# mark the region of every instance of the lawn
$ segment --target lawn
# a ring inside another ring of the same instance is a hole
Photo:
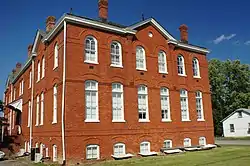
[[[226,146],[212,150],[196,152],[189,152],[181,154],[165,156],[161,156],[144,158],[135,158],[127,160],[117,161],[109,161],[97,163],[91,166],[141,166],[139,165],[146,166],[153,166],[151,165],[158,166],[202,166],[206,165],[211,166],[249,166],[250,164],[250,146]]]

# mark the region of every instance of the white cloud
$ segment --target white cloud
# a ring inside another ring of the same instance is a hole
[[[213,41],[214,44],[218,44],[224,40],[229,40],[235,37],[236,35],[237,34],[233,34],[226,36],[224,34],[218,37],[214,40]]]
[[[247,41],[243,44],[247,45],[250,45],[250,39],[249,41]]]

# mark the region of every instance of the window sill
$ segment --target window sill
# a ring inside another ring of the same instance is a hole
[[[162,119],[162,122],[172,122],[172,120],[170,119]]]
[[[193,78],[197,79],[201,79],[201,77],[199,76],[193,76]]]
[[[204,122],[206,120],[204,119],[197,119],[197,121]]]
[[[188,77],[187,76],[186,74],[178,74],[178,76],[184,77]]]
[[[185,120],[182,120],[182,122],[191,122],[191,120],[189,119]]]
[[[100,123],[100,120],[85,120],[86,123]]]
[[[121,65],[116,65],[112,64],[109,66],[116,68],[123,68],[123,66]]]
[[[40,82],[40,80],[37,80],[36,83]]]
[[[168,72],[161,72],[159,71],[160,74],[168,74]]]
[[[150,120],[139,120],[140,123],[146,123],[150,122]]]
[[[38,127],[40,125],[36,124],[35,127]]]
[[[140,68],[136,68],[136,70],[141,71],[147,71],[147,69]]]
[[[127,121],[123,120],[112,120],[113,123],[125,123]]]
[[[85,60],[84,63],[91,64],[100,64],[97,62],[93,61],[89,61]]]
[[[57,122],[52,122],[52,124],[57,124]]]

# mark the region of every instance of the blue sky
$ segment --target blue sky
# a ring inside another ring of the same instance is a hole
[[[237,1],[215,0],[206,1],[196,0],[177,1],[157,0],[109,0],[109,20],[122,24],[129,25],[139,21],[143,12],[146,17],[153,17],[171,33],[175,38],[180,39],[178,27],[184,23],[188,25],[189,29],[189,41],[190,43],[206,47],[212,51],[208,56],[209,59],[216,58],[223,60],[230,59],[234,60],[239,59],[244,63],[250,64],[250,24],[249,20],[250,10],[249,11],[250,1],[246,0]],[[45,29],[45,20],[48,15],[53,15],[57,18],[61,17],[63,13],[68,12],[73,8],[73,13],[79,15],[95,18],[99,17],[98,16],[97,0],[77,0],[69,1],[63,0],[59,1],[45,0],[41,1],[27,0],[20,1],[16,0],[1,0],[0,11],[2,20],[0,26],[0,58],[0,98],[2,99],[7,74],[15,67],[16,62],[25,62],[27,58],[27,45],[33,42],[37,28]]]

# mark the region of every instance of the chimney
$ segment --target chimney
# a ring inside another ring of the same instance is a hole
[[[55,25],[56,19],[54,16],[48,16],[46,20],[46,32],[48,32],[52,29],[53,29]]]
[[[99,18],[103,21],[107,21],[108,17],[108,0],[99,0],[98,4],[99,8]]]
[[[34,46],[30,45],[28,47],[28,57],[30,57],[32,51],[32,47]]]
[[[187,25],[183,24],[179,27],[180,33],[181,41],[185,43],[188,43],[188,29]]]
[[[22,64],[18,62],[16,65],[16,72],[19,72],[21,70]]]

